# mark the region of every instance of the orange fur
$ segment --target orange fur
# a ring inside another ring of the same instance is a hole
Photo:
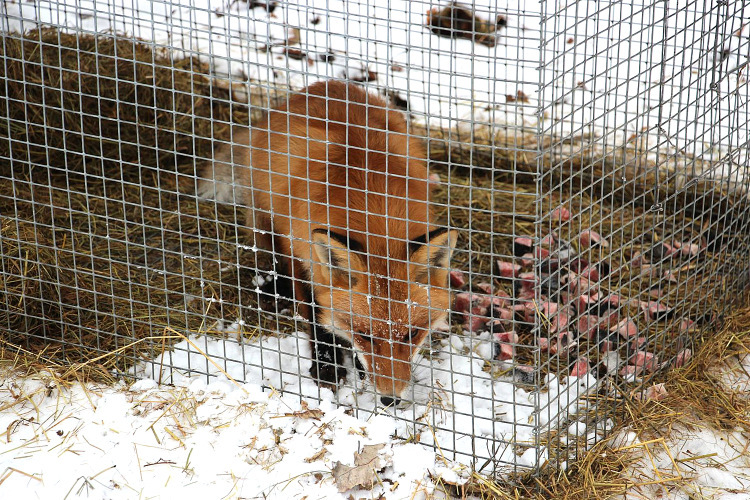
[[[280,252],[291,258],[297,300],[304,300],[301,281],[311,280],[318,324],[351,343],[382,396],[401,398],[411,379],[411,360],[433,326],[444,320],[449,304],[447,264],[455,242],[455,232],[441,231],[426,244],[409,243],[435,229],[429,203],[429,184],[425,149],[421,141],[408,135],[406,120],[400,112],[389,108],[384,100],[355,85],[331,81],[316,83],[270,112],[252,131],[250,152],[235,146],[233,163],[253,166],[230,172],[214,164],[214,175],[239,184],[238,192],[249,207],[247,226],[272,226]],[[226,150],[216,157],[226,160],[230,154]]]

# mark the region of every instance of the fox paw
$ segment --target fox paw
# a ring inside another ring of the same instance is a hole
[[[345,380],[347,375],[347,370],[343,367],[333,364],[314,361],[310,370],[312,377],[316,379],[320,384],[328,387],[335,391],[339,384]]]

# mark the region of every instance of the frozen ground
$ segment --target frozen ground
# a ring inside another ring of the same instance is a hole
[[[59,385],[55,378],[44,373],[23,377],[6,368],[0,372],[0,498],[128,499],[133,498],[344,498],[441,498],[446,496],[435,480],[442,477],[449,485],[465,482],[471,469],[426,446],[395,437],[404,429],[389,411],[375,412],[366,418],[352,416],[348,408],[328,401],[306,403],[267,387],[271,380],[239,385],[217,376],[213,382],[177,377],[173,386],[159,386],[149,378],[129,386]],[[745,499],[750,497],[750,460],[747,437],[737,430],[713,430],[696,421],[685,420],[685,426],[654,442],[642,442],[632,433],[623,433],[618,445],[630,449],[642,458],[623,474],[637,485],[628,492],[627,498],[688,498]],[[736,369],[728,375],[727,382],[749,383]]]
[[[571,412],[586,405],[579,398],[594,378],[567,378],[563,384],[550,377],[548,391],[534,394],[515,387],[503,376],[495,379],[482,369],[490,352],[488,343],[478,339],[472,352],[456,335],[445,340],[438,358],[418,364],[417,384],[440,388],[432,392],[415,390],[415,403],[392,409],[377,409],[371,392],[344,387],[336,394],[319,388],[306,376],[309,366],[307,341],[289,336],[239,344],[206,337],[190,337],[164,356],[139,366],[137,375],[172,383],[159,387],[154,379],[145,378],[131,386],[106,387],[75,384],[64,388],[42,375],[23,379],[4,372],[0,385],[0,428],[5,429],[0,444],[0,496],[7,498],[49,498],[55,496],[98,498],[168,497],[205,498],[341,498],[356,497],[421,498],[435,494],[435,479],[441,477],[453,485],[466,480],[473,468],[480,468],[488,449],[496,450],[495,458],[530,466],[536,460],[531,424],[536,403],[546,408],[536,418],[543,422],[546,413],[555,414],[568,405]],[[208,384],[205,376],[185,375],[187,366],[210,373]],[[597,432],[574,424],[570,433]],[[356,385],[356,375],[350,375],[349,385]],[[471,462],[472,448],[480,463]],[[356,402],[359,409],[356,415],[350,405]],[[275,370],[284,366],[283,377]],[[454,373],[446,371],[450,362]]]
[[[470,1],[480,19],[489,20],[503,15],[508,23],[497,31],[495,45],[438,36],[427,29],[429,11],[447,5],[447,1],[414,1],[292,0],[277,3],[255,0],[41,0],[33,2],[9,0],[0,4],[0,29],[20,31],[51,24],[89,33],[118,33],[148,41],[178,56],[193,55],[208,63],[217,79],[232,83],[235,99],[247,99],[245,84],[289,85],[296,89],[323,78],[349,78],[396,94],[409,108],[414,120],[449,130],[452,141],[467,142],[466,133],[480,131],[483,123],[511,133],[502,142],[514,147],[533,150],[538,146],[533,135],[522,136],[519,131],[542,132],[565,153],[581,153],[587,144],[601,153],[625,144],[652,160],[669,158],[676,166],[693,156],[716,160],[730,152],[732,161],[716,165],[688,164],[687,176],[718,177],[740,183],[745,173],[748,113],[746,73],[750,32],[744,23],[750,12],[739,2],[602,2],[594,0],[567,3],[496,0]]]
[[[686,500],[701,498],[728,500],[745,500],[750,498],[750,436],[738,429],[717,429],[686,413],[679,424],[670,430],[663,429],[665,437],[652,440],[640,440],[631,432],[625,432],[620,437],[618,444],[641,457],[626,472],[627,477],[637,485],[630,489],[627,499],[649,499],[658,498]],[[721,371],[720,379],[728,394],[743,395],[750,389],[750,356],[746,355],[741,361],[728,361],[716,369]]]

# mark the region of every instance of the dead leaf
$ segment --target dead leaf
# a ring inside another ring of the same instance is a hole
[[[385,444],[378,444],[376,445],[365,445],[360,453],[355,453],[355,466],[361,466],[371,464],[378,470],[382,469],[386,465],[384,460],[379,454],[380,450],[384,448]]]
[[[323,458],[327,452],[327,448],[321,448],[319,451],[310,457],[304,459],[305,462],[309,463],[317,461]]]
[[[502,27],[507,26],[507,19],[503,16],[497,16],[495,20],[481,19],[469,8],[462,5],[457,2],[453,2],[444,8],[434,7],[427,12],[427,24],[431,31],[440,36],[451,38],[466,38],[489,47],[494,47],[497,42],[496,32]]]
[[[307,58],[307,53],[301,50],[293,48],[286,47],[283,51],[290,59],[298,60],[302,60]]]
[[[301,404],[303,410],[299,411],[290,413],[286,413],[281,416],[286,417],[290,417],[307,418],[316,420],[320,420],[324,416],[324,412],[319,409],[309,409],[308,405],[304,400]]]
[[[299,28],[292,27],[288,29],[288,36],[286,44],[289,46],[296,45],[300,43],[301,33]]]
[[[518,90],[516,96],[510,95],[506,95],[506,102],[517,102],[526,103],[530,102],[528,97],[522,90]]]
[[[376,477],[375,470],[370,467],[364,466],[353,467],[342,464],[339,462],[335,462],[332,472],[333,477],[339,492],[343,492],[356,487],[362,487],[366,489],[371,489],[375,483]]]
[[[355,465],[354,467],[335,462],[332,473],[339,492],[343,492],[356,487],[361,487],[365,489],[371,489],[377,480],[377,471],[382,470],[386,465],[386,461],[380,456],[379,451],[386,445],[382,444],[364,446],[361,453],[355,453],[354,458]]]

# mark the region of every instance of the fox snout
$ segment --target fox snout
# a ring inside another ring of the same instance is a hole
[[[397,405],[403,399],[407,399],[406,393],[412,383],[412,359],[419,347],[403,341],[393,341],[382,341],[382,345],[373,344],[369,352],[357,349],[356,355],[369,375],[382,404],[386,406]]]

